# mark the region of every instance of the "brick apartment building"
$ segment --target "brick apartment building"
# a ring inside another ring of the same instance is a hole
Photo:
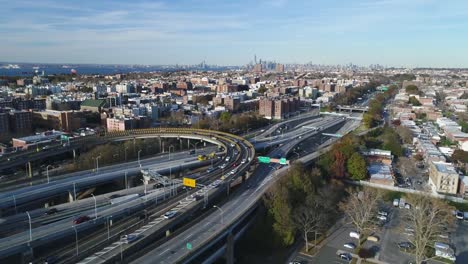
[[[297,97],[277,97],[275,98],[261,98],[259,101],[259,114],[264,117],[268,119],[282,119],[299,110],[299,101]]]

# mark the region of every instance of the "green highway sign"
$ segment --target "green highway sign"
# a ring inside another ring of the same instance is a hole
[[[279,163],[282,165],[286,165],[287,163],[287,162],[286,158],[280,158]]]
[[[192,244],[190,243],[186,243],[186,247],[188,250],[192,250]]]
[[[260,163],[270,163],[270,157],[260,156],[259,155],[258,160]]]

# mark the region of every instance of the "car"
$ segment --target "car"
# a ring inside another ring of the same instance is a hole
[[[388,216],[388,212],[384,211],[379,211],[378,214],[379,215],[387,217]]]
[[[456,218],[460,220],[463,220],[464,218],[464,213],[460,211],[457,211],[456,214]]]
[[[412,243],[408,242],[401,242],[397,244],[400,249],[410,249],[414,248],[414,245]]]
[[[177,212],[177,211],[172,210],[170,211],[169,211],[164,214],[164,218],[166,219],[170,219],[176,216]]]
[[[226,157],[225,160],[226,162],[230,161],[230,157]]]
[[[213,167],[209,167],[206,171],[208,173],[210,173],[215,170],[214,169]]]
[[[89,221],[91,218],[89,216],[83,215],[85,216],[79,216],[78,218],[74,219],[73,223],[75,224],[79,224]]]
[[[382,215],[378,215],[377,218],[379,220],[383,221],[387,221],[387,217]]]
[[[233,175],[236,173],[237,173],[237,169],[234,169],[229,173]]]
[[[51,208],[47,210],[45,214],[47,215],[51,215],[56,213],[60,211],[56,208]]]
[[[371,236],[367,237],[367,239],[368,241],[377,242],[380,240],[379,237],[375,236]]]
[[[342,259],[347,261],[351,261],[352,259],[352,255],[349,253],[340,253],[339,255],[340,259]]]
[[[360,239],[360,234],[357,232],[352,231],[352,232],[349,233],[350,237],[358,239]]]
[[[140,237],[139,235],[133,234],[128,234],[130,235],[125,235],[121,238],[124,240],[123,242],[128,244],[133,242],[139,239]]]
[[[189,155],[191,155],[195,154],[195,150],[190,150],[189,153]]]
[[[347,243],[343,245],[345,248],[351,249],[355,249],[356,247],[357,246],[353,243]]]
[[[246,163],[246,159],[245,158],[241,160],[241,164],[242,164]]]
[[[226,164],[223,164],[219,166],[219,168],[224,169],[226,166]]]

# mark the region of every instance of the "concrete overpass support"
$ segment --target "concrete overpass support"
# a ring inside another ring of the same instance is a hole
[[[74,201],[74,193],[69,191],[68,194],[68,202],[70,203]]]
[[[225,254],[226,264],[234,264],[234,245],[235,241],[234,239],[234,235],[230,232],[227,237],[226,245],[226,249]]]

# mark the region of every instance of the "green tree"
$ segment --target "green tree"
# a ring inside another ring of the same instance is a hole
[[[231,114],[228,112],[222,112],[220,116],[220,121],[224,123],[228,123],[229,122],[231,118]]]
[[[366,160],[357,152],[355,152],[350,158],[347,162],[347,170],[350,175],[352,179],[357,181],[366,179],[367,173]]]
[[[266,89],[265,85],[261,85],[258,90],[258,93],[263,94],[267,91],[267,87]]]
[[[417,98],[413,96],[410,96],[408,102],[410,104],[414,106],[421,106],[421,104]]]
[[[468,133],[468,123],[463,121],[460,121],[459,123],[462,128],[462,130],[461,128],[462,132]]]
[[[419,90],[417,86],[415,85],[407,85],[405,88],[406,93],[411,94],[418,94],[419,92]]]

